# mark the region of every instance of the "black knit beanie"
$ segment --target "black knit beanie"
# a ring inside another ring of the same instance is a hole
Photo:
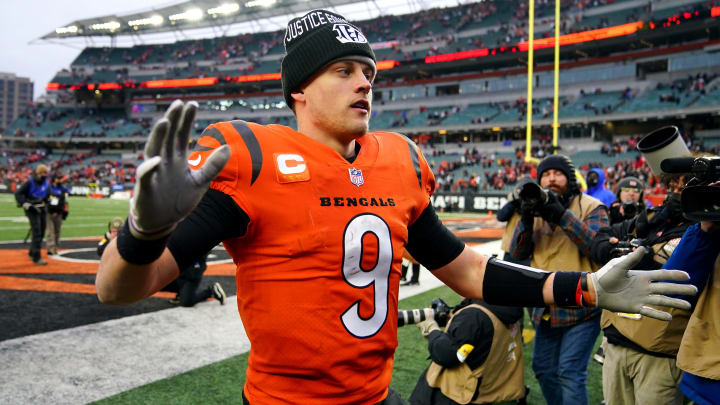
[[[537,169],[538,181],[542,176],[543,172],[549,169],[555,169],[561,171],[567,178],[569,181],[571,178],[571,173],[574,178],[574,167],[572,167],[568,157],[560,154],[555,155],[551,155],[544,158],[538,165]]]
[[[633,188],[638,190],[641,199],[642,199],[645,186],[644,187],[644,182],[637,178],[636,177],[628,176],[619,181],[616,187],[616,192],[615,194],[619,201],[620,192],[622,188]]]
[[[292,108],[293,102],[291,92],[296,90],[315,73],[329,63],[339,59],[355,59],[369,64],[376,71],[375,55],[368,41],[359,28],[349,22],[343,17],[335,13],[325,10],[313,10],[303,16],[292,19],[288,24],[284,39],[286,54],[281,63],[281,78],[284,97],[288,106]]]
[[[546,156],[537,166],[537,182],[540,183],[543,172],[549,169],[555,169],[560,171],[565,175],[568,180],[568,194],[570,195],[579,193],[579,188],[577,183],[574,165],[569,157],[561,154]]]

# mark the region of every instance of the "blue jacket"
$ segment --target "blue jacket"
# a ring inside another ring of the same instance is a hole
[[[690,283],[698,287],[698,294],[694,297],[682,297],[695,305],[697,298],[705,287],[712,271],[716,257],[720,254],[720,238],[715,234],[706,233],[701,230],[698,223],[688,228],[677,246],[663,268],[685,270],[690,276]],[[679,388],[685,395],[699,405],[712,405],[714,400],[720,398],[720,381],[704,378],[684,371]]]
[[[594,168],[589,171],[597,173],[598,177],[598,184],[593,187],[588,187],[585,193],[599,200],[608,207],[616,200],[616,196],[609,190],[605,188],[605,175],[603,169]]]

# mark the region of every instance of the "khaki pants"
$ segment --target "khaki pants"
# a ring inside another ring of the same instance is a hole
[[[604,340],[603,347],[605,357],[602,372],[604,399],[608,405],[666,405],[683,405],[683,397],[678,388],[682,373],[676,364],[676,359],[672,358],[658,357],[646,354],[621,346],[611,344]]]
[[[47,220],[46,243],[48,253],[55,254],[59,246],[59,242],[62,224],[62,214],[55,214],[47,213]]]

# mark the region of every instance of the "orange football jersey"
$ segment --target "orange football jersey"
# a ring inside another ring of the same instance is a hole
[[[385,398],[391,378],[393,357],[397,342],[397,317],[400,264],[408,238],[407,229],[427,206],[434,187],[434,177],[418,147],[402,135],[386,132],[370,133],[358,139],[362,149],[351,164],[333,149],[287,127],[233,121],[214,124],[206,129],[189,159],[191,169],[200,168],[213,148],[226,143],[231,149],[231,159],[210,187],[230,196],[251,218],[245,236],[225,241],[224,245],[236,264],[238,309],[251,344],[244,394],[252,404],[374,404]]]

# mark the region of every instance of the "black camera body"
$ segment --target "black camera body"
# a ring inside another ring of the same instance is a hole
[[[643,239],[633,239],[630,241],[619,241],[615,247],[610,252],[610,257],[615,258],[623,256],[633,252],[635,248],[643,246]]]
[[[399,310],[398,315],[398,327],[410,324],[415,324],[431,318],[435,319],[439,326],[444,327],[450,319],[451,309],[441,298],[436,298],[432,300],[430,308],[426,308],[407,310]]]
[[[552,191],[544,189],[534,182],[526,183],[516,190],[516,198],[521,202],[521,211],[528,212],[536,212],[549,201],[549,197],[548,193],[552,192]]]
[[[664,171],[670,173],[687,173],[693,176],[681,194],[681,200],[683,215],[688,219],[695,221],[720,221],[720,187],[710,186],[708,185],[720,180],[720,157],[700,157],[696,158],[686,157],[669,158],[662,161],[661,166]]]
[[[641,202],[636,202],[628,201],[622,203],[623,214],[625,218],[629,219],[634,217],[640,213],[643,208]]]

